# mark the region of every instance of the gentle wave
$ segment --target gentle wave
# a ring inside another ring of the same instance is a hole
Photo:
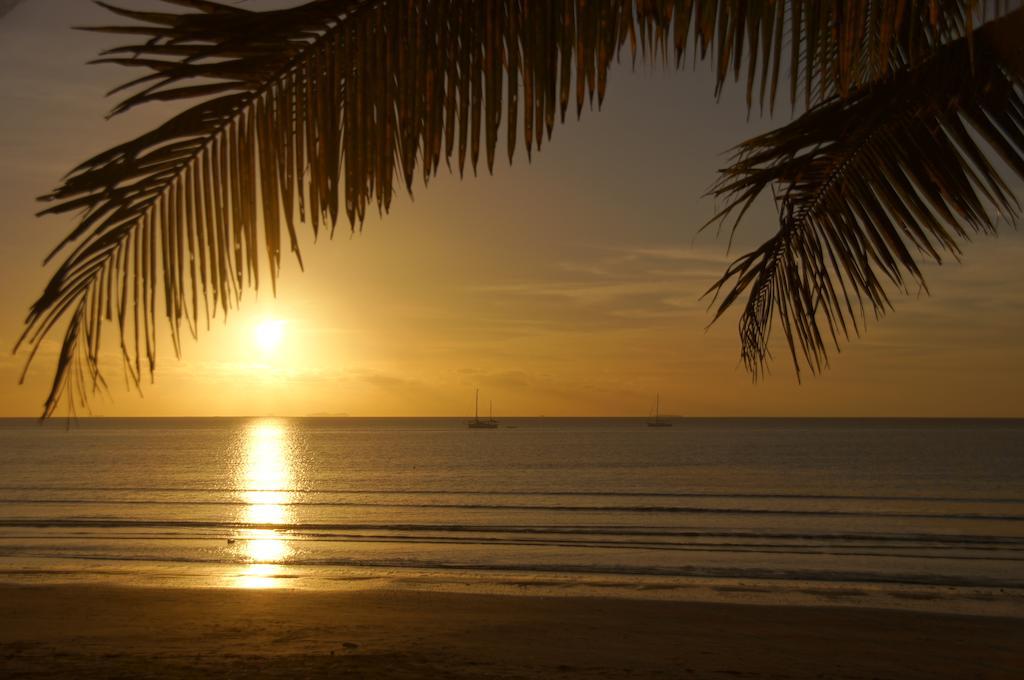
[[[1024,515],[1011,515],[968,513],[932,513],[854,510],[806,510],[782,508],[722,508],[695,506],[559,505],[494,504],[480,503],[401,503],[338,501],[287,501],[275,502],[270,505],[282,507],[318,507],[347,508],[351,507],[474,510],[505,510],[551,512],[589,512],[699,514],[782,515],[825,517],[860,517],[959,520],[980,520],[1017,522],[1024,521]],[[253,502],[244,500],[224,501],[207,500],[197,501],[152,500],[62,499],[0,499],[0,505],[36,505],[173,506],[253,506]]]
[[[943,550],[1024,552],[1024,546],[1018,548],[1016,543],[989,542],[984,544],[962,544],[955,542],[936,542],[920,543],[912,542],[872,544],[861,538],[852,545],[822,542],[786,543],[750,543],[691,541],[684,542],[629,540],[594,540],[589,537],[601,535],[585,532],[574,534],[564,534],[556,538],[506,538],[483,535],[475,535],[470,537],[404,534],[397,533],[377,534],[349,533],[290,533],[277,535],[277,540],[330,542],[363,541],[427,543],[526,545],[547,545],[638,548],[673,546],[720,548],[751,548],[768,552],[783,548],[845,548],[840,554],[856,554],[849,549],[876,550]],[[109,542],[143,540],[158,540],[179,541],[188,538],[221,540],[222,535],[192,536],[186,537],[177,533],[113,534],[106,532],[100,534],[47,534],[46,540],[69,539],[101,539]],[[8,534],[3,539],[39,539],[37,534]],[[638,534],[619,534],[624,537],[648,537]],[[897,556],[904,553],[885,553]],[[882,553],[874,552],[865,554],[878,555]],[[720,538],[730,538],[726,533]],[[263,540],[263,536],[251,540]],[[489,532],[494,533],[514,533],[510,532]],[[243,537],[240,541],[250,540]]]
[[[566,526],[562,525],[532,526],[490,524],[334,523],[264,523],[188,520],[153,520],[77,518],[48,518],[44,519],[0,519],[0,528],[21,528],[184,529],[209,529],[224,532],[251,530],[268,530],[280,532],[289,538],[327,536],[333,532],[356,531],[402,531],[417,532],[586,535],[591,536],[632,536],[674,538],[711,538],[715,537],[778,540],[900,542],[926,546],[930,544],[1017,545],[1024,546],[1024,537],[933,533],[835,532],[714,531],[659,529],[640,526]]]
[[[573,491],[499,490],[440,490],[418,489],[303,488],[215,487],[108,486],[0,486],[0,491],[123,492],[127,493],[150,492],[173,493],[258,493],[270,492],[302,494],[369,495],[499,496],[503,497],[516,496],[657,498],[774,499],[813,500],[907,501],[966,503],[1024,504],[1024,498],[994,497],[886,495],[767,493],[666,492]]]
[[[805,546],[713,543],[691,544],[620,542],[486,539],[431,538],[398,536],[374,536],[354,535],[332,538],[332,542],[369,543],[401,543],[431,545],[453,545],[466,546],[571,548],[716,553],[741,553],[763,555],[814,555],[840,557],[903,558],[917,560],[944,560],[1006,562],[1024,562],[1024,556],[1009,556],[996,554],[974,555],[930,554],[924,551],[945,550],[972,550],[956,546],[942,548],[925,546],[906,546],[906,550],[914,552],[868,551],[865,546],[858,550],[834,550],[835,546]],[[260,562],[264,564],[312,564],[308,559]],[[63,553],[37,553],[37,556],[64,557]],[[107,559],[137,559],[120,554],[116,557],[108,555]],[[219,563],[246,564],[243,560],[219,561]],[[0,549],[0,555],[5,554],[6,550]],[[976,550],[992,550],[981,548],[972,548]]]
[[[332,557],[323,559],[311,559],[282,562],[262,562],[285,567],[381,569],[415,571],[441,571],[499,573],[560,574],[678,578],[745,579],[756,581],[794,581],[961,587],[981,587],[993,589],[1024,589],[1024,581],[991,578],[917,573],[896,573],[884,574],[856,571],[790,569],[774,569],[682,566],[678,567],[564,563],[516,564],[491,564],[417,560],[371,559],[349,559]],[[222,560],[200,557],[175,557],[161,558],[91,555],[53,555],[71,561],[141,563],[195,565],[224,565]],[[14,570],[0,570],[0,573],[20,573]],[[336,576],[341,581],[346,576]]]

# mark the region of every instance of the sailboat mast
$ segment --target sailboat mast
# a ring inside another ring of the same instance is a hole
[[[475,420],[479,420],[479,390],[477,387],[475,398]]]
[[[660,393],[656,393],[656,409],[655,420],[657,421],[660,415]]]

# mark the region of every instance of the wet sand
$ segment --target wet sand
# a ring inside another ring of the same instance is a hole
[[[545,678],[735,678],[739,677],[826,678],[1020,678],[1024,672],[1024,619],[952,615],[835,607],[792,607],[588,598],[487,595],[384,590],[337,592],[271,590],[161,589],[93,586],[0,586],[0,678],[150,677]]]

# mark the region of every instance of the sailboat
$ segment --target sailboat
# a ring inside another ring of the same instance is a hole
[[[656,403],[655,414],[653,420],[649,420],[646,424],[650,427],[672,427],[672,422],[660,419],[660,392],[656,398]]]
[[[492,403],[491,406],[491,412],[487,420],[481,420],[479,416],[479,389],[476,390],[475,409],[475,414],[473,419],[467,422],[467,427],[474,429],[498,429],[498,422],[493,417]]]

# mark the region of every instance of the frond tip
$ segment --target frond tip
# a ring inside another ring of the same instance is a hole
[[[756,378],[766,369],[770,354],[770,337],[775,321],[781,327],[799,376],[801,360],[815,373],[828,365],[828,348],[862,329],[868,310],[880,316],[890,305],[885,282],[906,290],[910,284],[926,287],[918,262],[922,257],[941,263],[943,255],[959,257],[961,243],[973,233],[995,233],[998,219],[1016,220],[1020,207],[1004,176],[1008,173],[1024,178],[1024,72],[1019,70],[1020,42],[1008,50],[1000,36],[1024,24],[1022,9],[976,32],[972,47],[967,37],[942,48],[927,62],[865,88],[846,99],[818,105],[790,124],[742,144],[734,165],[724,171],[713,193],[728,200],[717,220],[742,213],[768,187],[775,189],[780,215],[779,232],[760,248],[736,260],[710,290],[717,320],[746,293],[747,298],[739,321],[743,362]],[[988,158],[992,152],[1004,161],[999,167]]]

